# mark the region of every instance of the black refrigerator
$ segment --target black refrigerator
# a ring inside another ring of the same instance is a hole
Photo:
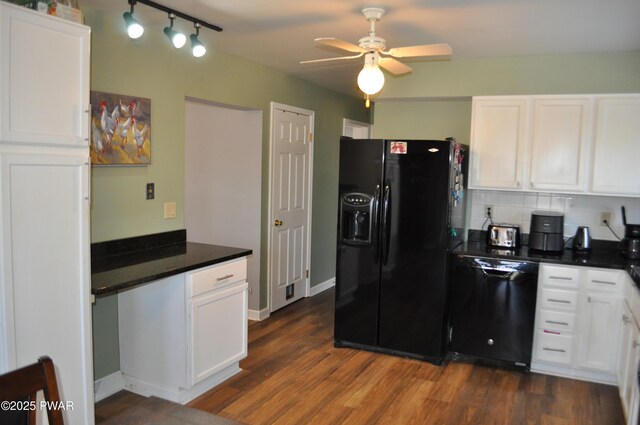
[[[462,240],[465,224],[465,211],[464,207],[467,147],[452,140],[369,140],[342,138],[340,142],[337,256],[334,342],[336,347],[350,347],[421,359],[440,365],[447,351],[447,250]]]

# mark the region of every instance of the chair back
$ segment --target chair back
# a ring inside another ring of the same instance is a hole
[[[43,356],[38,359],[38,362],[7,373],[0,376],[0,401],[3,402],[3,407],[0,411],[0,423],[4,425],[15,424],[26,425],[36,425],[36,414],[42,407],[46,408],[49,425],[64,425],[62,413],[60,409],[60,399],[53,361],[47,356]],[[39,390],[43,390],[46,405],[42,406],[38,403],[36,396]]]

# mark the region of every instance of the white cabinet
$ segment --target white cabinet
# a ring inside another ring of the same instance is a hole
[[[88,27],[19,7],[2,3],[0,16],[0,140],[7,142],[33,143],[45,145],[88,146],[89,107],[90,31]]]
[[[590,125],[592,112],[592,100],[586,96],[573,97],[535,96],[532,105],[533,111],[532,120],[530,170],[529,188],[533,190],[547,190],[581,192],[586,189],[586,177],[588,153],[591,131]]]
[[[600,194],[623,195],[640,195],[640,169],[637,164],[640,157],[640,144],[637,137],[640,133],[640,95],[599,96],[596,101],[596,110],[597,114],[594,143],[594,156],[592,186],[592,192]]]
[[[238,362],[247,356],[247,262],[245,257],[146,284],[118,294],[118,309],[120,344],[120,363],[126,389],[144,395],[152,395],[176,402],[186,403],[239,371]]]
[[[73,403],[74,409],[62,412],[66,424],[94,424],[94,407],[89,246],[89,160],[86,110],[89,96],[89,28],[0,1],[0,373],[36,362],[39,356],[48,355],[54,361],[61,399]]]
[[[640,128],[640,94],[623,95],[555,95],[533,96],[486,96],[473,98],[470,149],[470,173],[469,187],[473,189],[495,189],[636,196],[640,196],[640,170],[637,166],[636,158],[640,157],[640,144],[636,143]]]
[[[629,424],[636,425],[637,421],[632,421],[633,417],[638,415],[637,406],[639,401],[638,396],[637,368],[640,357],[640,330],[627,302],[625,302],[622,317],[621,315],[622,327],[620,349],[618,359],[618,385],[623,409],[627,417]]]
[[[525,175],[528,128],[529,121],[528,117],[530,100],[526,97],[514,97],[474,97],[472,109],[470,172],[469,188],[479,188],[516,189],[522,188],[522,183]]]
[[[532,361],[531,370],[598,382],[615,383],[617,379],[616,372],[618,351],[611,348],[618,346],[620,327],[619,319],[621,311],[622,287],[625,272],[619,270],[595,269],[580,267],[540,264],[537,305]]]

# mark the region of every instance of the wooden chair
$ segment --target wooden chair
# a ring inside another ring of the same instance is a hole
[[[51,404],[58,404],[60,400],[53,362],[48,356],[43,356],[38,359],[38,362],[0,376],[0,401],[17,402],[16,405],[29,408],[21,410],[9,410],[4,407],[0,410],[0,424],[36,424],[36,414],[40,409],[36,397],[38,391],[42,390],[44,394],[44,400],[48,402],[47,413],[49,425],[64,425],[61,409],[52,408]]]

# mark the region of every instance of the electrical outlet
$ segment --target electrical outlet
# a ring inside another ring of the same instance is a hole
[[[151,200],[154,199],[155,195],[155,187],[154,183],[147,183],[146,188],[146,198],[147,200]]]
[[[601,221],[600,219],[601,226],[606,226],[607,224],[610,225],[611,215],[611,213],[609,212],[601,212]]]
[[[492,218],[493,216],[493,206],[491,205],[485,205],[485,218]]]

